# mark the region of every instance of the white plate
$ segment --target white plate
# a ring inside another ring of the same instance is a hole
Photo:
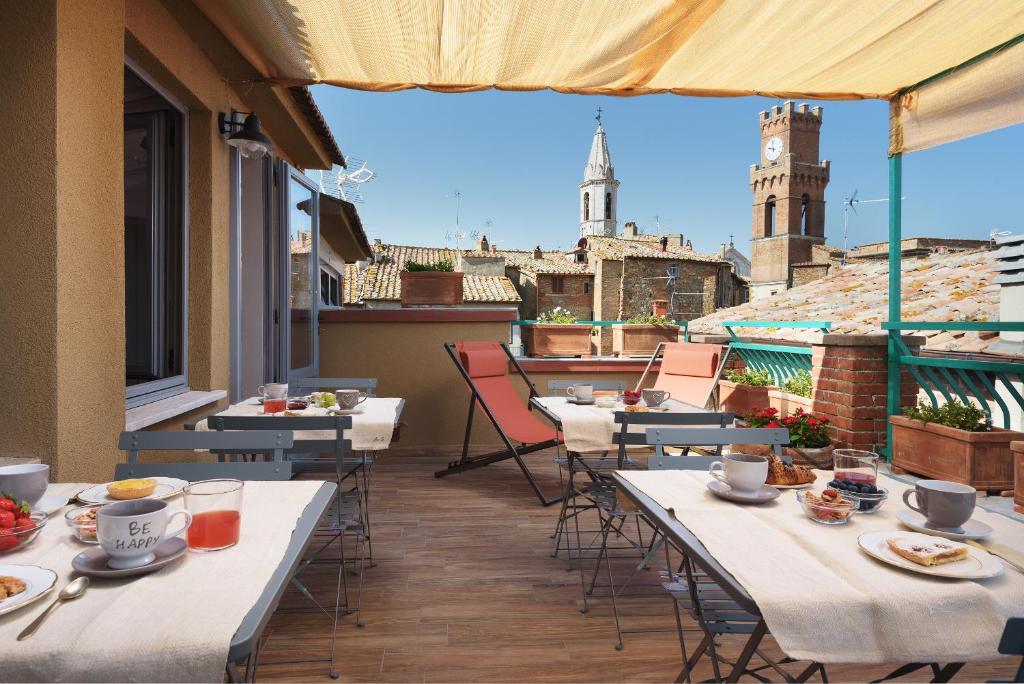
[[[0,575],[13,576],[25,581],[27,586],[25,591],[11,598],[0,600],[0,616],[22,608],[37,600],[51,590],[56,582],[57,576],[54,571],[37,566],[27,565],[0,565]]]
[[[815,482],[808,482],[810,483],[798,484],[774,484],[768,483],[767,486],[773,487],[780,490],[785,489],[803,489],[811,487]]]
[[[66,506],[68,502],[68,496],[55,493],[48,490],[38,502],[33,506],[33,510],[42,512],[49,516]]]
[[[889,549],[885,539],[895,536],[918,536],[918,533],[885,531],[864,533],[858,537],[858,543],[863,550],[874,558],[898,567],[927,575],[960,579],[983,579],[1001,575],[1004,566],[998,559],[985,551],[968,546],[968,559],[933,566],[920,565],[902,557]]]
[[[728,484],[712,478],[707,485],[708,489],[721,498],[739,503],[757,504],[766,503],[778,498],[781,494],[780,491],[764,484],[760,489],[753,492],[746,492],[732,489]]]
[[[166,499],[181,493],[188,482],[177,478],[157,476],[157,477],[135,479],[149,479],[156,480],[158,484],[153,493],[143,498]],[[107,485],[112,483],[104,483],[85,490],[77,495],[78,500],[87,504],[108,504],[120,501],[109,496],[107,489]]]
[[[962,526],[960,533],[948,528],[934,527],[928,524],[925,516],[916,511],[906,509],[898,511],[897,516],[900,522],[916,532],[938,536],[958,541],[983,539],[992,534],[993,529],[985,523],[977,520],[970,520]]]

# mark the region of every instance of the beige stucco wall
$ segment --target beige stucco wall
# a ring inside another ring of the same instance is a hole
[[[402,397],[406,402],[401,419],[404,424],[399,442],[393,445],[394,452],[419,454],[452,453],[461,450],[469,404],[469,393],[465,383],[443,348],[443,343],[451,341],[507,341],[509,330],[508,321],[495,322],[321,322],[320,349],[320,375],[324,377],[374,377],[378,379],[377,396]],[[484,414],[476,412],[472,437],[472,451],[476,453],[499,446],[501,441]],[[534,373],[529,374],[541,394],[546,394],[548,381],[554,379],[580,379],[580,373]],[[639,373],[602,373],[587,377],[591,379],[623,380],[631,384],[636,383]],[[527,395],[526,385],[516,378],[515,382],[525,403]]]

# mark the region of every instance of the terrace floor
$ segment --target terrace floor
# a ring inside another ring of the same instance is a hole
[[[595,596],[588,614],[578,613],[579,574],[566,571],[566,560],[551,558],[548,544],[559,509],[540,507],[514,463],[505,463],[442,479],[432,477],[449,459],[438,457],[398,457],[385,454],[377,461],[370,502],[377,566],[366,570],[363,603],[364,629],[356,628],[350,616],[339,626],[338,665],[342,681],[403,682],[467,681],[536,682],[587,681],[673,681],[681,666],[675,632],[626,635],[623,651],[614,650],[615,636],[609,599]],[[329,628],[325,618],[316,614],[277,614],[270,623],[261,662],[284,658],[317,657],[329,652]],[[675,627],[668,596],[621,600],[624,627]],[[327,681],[326,664],[259,665],[257,676],[264,681]],[[1014,659],[965,666],[956,681],[1010,680],[1015,670]],[[831,681],[865,681],[885,675],[893,667],[829,666]],[[557,472],[548,455],[529,456],[552,491],[558,484]],[[327,570],[309,583],[313,590],[332,591],[335,575]],[[642,584],[656,589],[657,572],[643,573]],[[695,681],[712,676],[709,665],[696,673]],[[298,594],[286,597],[283,605],[301,605]],[[900,681],[928,681],[924,671]],[[629,575],[628,565],[624,560],[616,577]],[[738,651],[726,641],[726,656]]]

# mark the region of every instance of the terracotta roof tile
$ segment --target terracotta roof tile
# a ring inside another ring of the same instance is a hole
[[[603,258],[618,259],[632,257],[713,262],[719,262],[723,261],[719,256],[700,253],[688,247],[668,245],[665,251],[661,251],[660,237],[653,235],[642,235],[634,238],[587,237],[590,252]]]
[[[772,297],[717,311],[713,314],[690,322],[690,333],[725,333],[720,322],[729,320],[791,321],[798,320],[831,321],[835,333],[880,333],[880,323],[887,320],[888,280],[888,262],[882,261],[853,262],[814,282],[782,292]],[[994,251],[983,250],[930,255],[918,258],[905,258],[902,263],[903,295],[902,318],[907,321],[998,321],[999,286],[994,284]],[[953,351],[982,351],[997,336],[987,333],[952,333],[941,331],[923,331],[916,333],[928,337],[926,348]],[[762,337],[807,341],[815,337],[815,331],[778,328],[736,331]]]

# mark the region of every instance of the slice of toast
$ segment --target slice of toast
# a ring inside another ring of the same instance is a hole
[[[886,541],[888,548],[901,557],[923,566],[932,566],[964,560],[968,557],[968,546],[958,542],[943,538],[920,534],[907,534],[888,537]]]

